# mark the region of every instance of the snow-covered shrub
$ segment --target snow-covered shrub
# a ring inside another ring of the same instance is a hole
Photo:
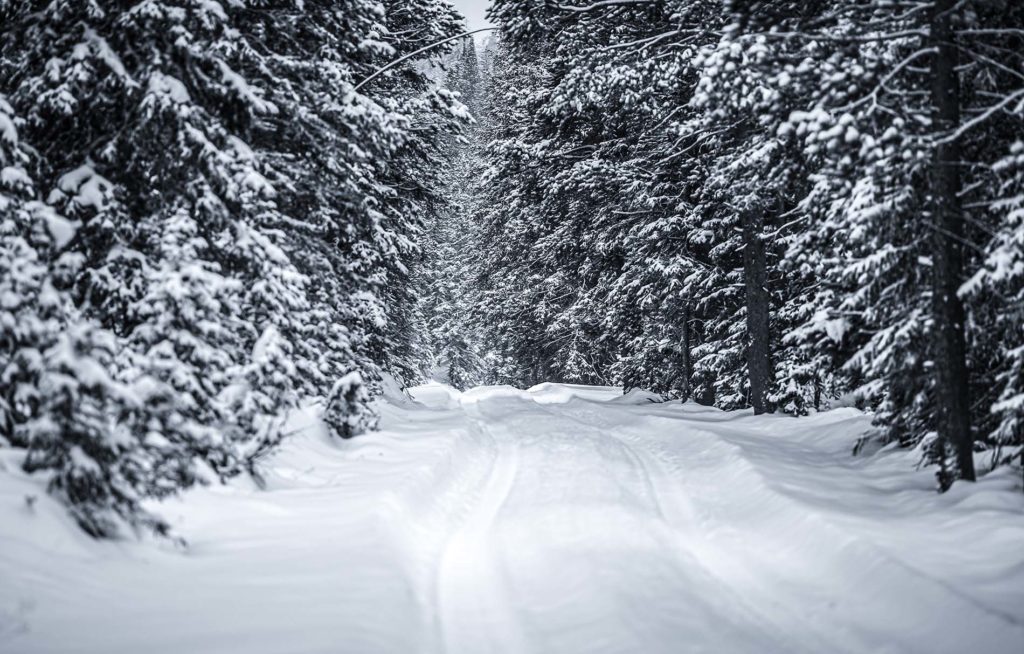
[[[335,435],[343,439],[351,438],[375,427],[378,417],[369,402],[369,391],[359,372],[353,371],[340,378],[326,397],[322,418]]]

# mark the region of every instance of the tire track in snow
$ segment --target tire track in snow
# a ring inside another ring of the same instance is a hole
[[[624,435],[613,437],[637,452],[637,456],[651,470],[658,470],[654,475],[666,506],[667,523],[672,530],[672,544],[681,555],[683,562],[695,561],[712,577],[718,581],[723,593],[763,629],[767,640],[770,633],[773,645],[765,644],[763,652],[852,653],[862,651],[838,641],[779,600],[772,592],[771,587],[756,577],[744,563],[731,557],[713,544],[705,532],[706,527],[684,486],[678,481],[687,473],[679,466],[668,463],[662,455],[648,447],[639,439],[633,440]],[[727,603],[723,603],[723,610],[734,610]]]
[[[826,651],[836,653],[857,651],[830,640],[811,626],[811,633],[802,632],[797,637],[792,630],[778,622],[779,613],[788,614],[790,627],[797,625],[808,628],[801,616],[792,614],[770,595],[752,596],[751,579],[742,574],[723,574],[723,567],[734,573],[741,573],[733,562],[724,562],[702,532],[701,522],[680,480],[684,472],[679,465],[670,465],[641,439],[618,433],[609,427],[615,423],[599,413],[588,411],[581,415],[566,405],[556,405],[561,411],[554,410],[552,405],[537,405],[556,418],[569,419],[599,433],[620,446],[643,474],[662,526],[657,535],[676,559],[681,569],[692,569],[695,565],[709,578],[718,582],[717,597],[709,598],[723,613],[734,613],[743,621],[755,626],[762,631],[764,641],[758,652],[798,653],[815,654]],[[605,409],[604,405],[588,400],[581,400],[588,405]]]
[[[444,653],[453,654],[483,654],[528,651],[518,630],[506,587],[505,574],[496,558],[496,543],[493,526],[514,485],[518,470],[517,448],[513,442],[499,442],[487,428],[476,406],[464,406],[471,432],[480,445],[494,451],[491,467],[481,492],[467,516],[445,544],[437,569],[436,593],[438,629]]]
[[[670,522],[662,495],[665,485],[677,486],[645,453],[616,437],[601,425],[590,424],[550,406],[526,400],[511,414],[485,416],[521,438],[535,465],[550,466],[556,453],[570,466],[586,466],[573,472],[607,476],[604,485],[619,486],[633,498],[625,504],[607,504],[607,521],[592,522],[572,509],[575,502],[583,512],[592,488],[561,488],[567,495],[556,495],[569,521],[576,515],[580,530],[571,544],[571,559],[544,557],[539,578],[536,570],[513,570],[516,591],[534,593],[504,600],[504,606],[530,605],[529,597],[543,597],[566,610],[569,597],[606,607],[596,613],[584,607],[573,610],[597,619],[591,643],[554,646],[553,642],[531,641],[533,648],[481,649],[477,651],[570,652],[667,652],[706,651],[711,633],[723,634],[729,645],[715,651],[801,652],[842,651],[812,643],[799,643],[745,600],[742,590],[725,582],[693,551],[680,545],[680,529]],[[565,558],[565,545],[554,533],[535,531],[531,549]],[[526,623],[534,637],[551,631],[550,614],[527,611],[534,619]],[[539,500],[533,489],[522,488],[515,502],[523,513],[534,515],[542,506],[523,507]],[[554,561],[562,561],[584,571],[591,581],[577,588]],[[621,570],[609,581],[601,581],[613,569]],[[620,525],[629,532],[615,536],[615,527]],[[621,614],[606,612],[617,605]],[[552,444],[570,449],[550,450]]]
[[[949,651],[959,651],[981,642],[976,632],[981,629],[991,651],[1001,651],[1000,644],[1022,641],[1024,633],[1015,619],[987,608],[958,590],[895,557],[862,534],[853,532],[775,488],[762,470],[748,461],[744,449],[725,436],[739,431],[736,427],[703,423],[687,424],[686,417],[640,415],[581,400],[565,411],[585,423],[619,430],[619,438],[634,443],[679,480],[677,498],[689,504],[704,527],[704,547],[717,558],[716,568],[768,606],[794,630],[828,639],[828,651],[854,651],[933,652],[936,632]],[[903,639],[895,643],[872,630],[882,614],[901,623]],[[882,592],[885,588],[901,590],[899,599]]]

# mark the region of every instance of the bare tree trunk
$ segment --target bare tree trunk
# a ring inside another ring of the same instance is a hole
[[[706,406],[715,406],[716,400],[715,378],[713,376],[711,379],[705,380],[705,387],[703,392],[699,396],[695,396],[695,400],[700,404]]]
[[[774,376],[771,360],[769,329],[770,308],[767,288],[766,253],[761,235],[764,219],[762,210],[757,206],[742,211],[741,218],[744,249],[743,253],[747,320],[747,346],[746,351],[750,388],[750,401],[756,415],[768,412],[768,395]]]
[[[974,481],[973,442],[970,426],[963,305],[957,292],[962,282],[964,221],[959,194],[960,188],[959,163],[961,155],[958,143],[952,140],[937,145],[933,157],[931,181],[932,259],[933,277],[932,281],[937,415],[937,434],[941,441],[954,445],[961,479]],[[931,21],[930,44],[936,50],[931,63],[933,115],[934,127],[940,138],[955,129],[960,121],[959,83],[956,70],[958,58],[950,14],[956,0],[936,0]]]
[[[815,411],[820,410],[822,395],[822,385],[819,372],[817,368],[815,368],[813,380],[813,402]]]
[[[690,310],[690,303],[688,295],[684,300],[682,316],[682,341],[681,346],[682,350],[683,386],[682,390],[683,400],[689,400],[692,393],[692,364],[691,355]]]

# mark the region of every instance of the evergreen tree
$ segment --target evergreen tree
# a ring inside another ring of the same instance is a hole
[[[497,0],[491,15],[503,28],[506,61],[497,61],[490,108],[496,127],[482,217],[485,237],[480,305],[498,351],[508,357],[507,380],[520,383],[541,378],[644,386],[729,407],[805,412],[845,394],[875,412],[883,439],[927,446],[929,460],[940,464],[940,486],[973,477],[973,450],[993,446],[993,462],[1005,462],[1020,443],[1018,276],[1010,271],[1017,256],[1018,147],[1020,120],[1020,11],[1006,3],[928,1],[912,7],[883,2],[752,2],[700,0],[558,4]]]
[[[4,97],[0,95],[0,295],[3,299],[0,317],[0,444],[26,449],[23,465],[26,471],[49,470],[49,491],[67,503],[76,521],[93,536],[115,535],[122,525],[145,526],[165,532],[166,523],[141,509],[140,497],[166,493],[173,484],[187,483],[192,475],[179,447],[154,431],[167,426],[168,412],[147,401],[155,396],[118,382],[110,374],[119,345],[114,335],[79,313],[72,300],[72,285],[85,257],[69,248],[80,226],[57,213],[52,207],[36,199],[35,183],[27,171],[33,167],[33,152],[20,141],[19,127],[25,124]]]
[[[280,440],[283,418],[303,395],[327,396],[338,378],[378,380],[382,369],[408,370],[409,319],[416,301],[405,288],[424,217],[435,200],[430,187],[443,134],[452,127],[457,106],[446,91],[432,87],[411,61],[357,94],[353,85],[388,60],[458,31],[457,15],[447,3],[434,0],[371,2],[180,2],[149,0],[136,6],[65,0],[53,3],[0,1],[0,91],[3,95],[5,264],[12,270],[11,308],[38,317],[27,332],[15,323],[5,348],[5,441],[28,450],[24,467],[57,471],[50,488],[64,499],[86,529],[96,535],[114,535],[119,522],[164,527],[139,509],[141,498],[174,492],[213,472],[221,478],[248,469]],[[365,389],[332,411],[332,422],[348,424],[345,437],[371,425]]]
[[[485,375],[480,329],[472,313],[473,287],[477,227],[472,217],[481,164],[479,154],[485,118],[479,113],[484,82],[478,69],[476,46],[472,38],[464,38],[451,54],[445,84],[458,94],[462,104],[464,128],[446,142],[444,174],[440,180],[445,201],[428,225],[424,237],[424,260],[419,282],[422,287],[425,349],[423,366],[428,374],[462,390],[480,383]]]

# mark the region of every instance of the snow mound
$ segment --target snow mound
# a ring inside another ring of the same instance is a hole
[[[511,398],[528,400],[529,396],[527,392],[513,386],[507,385],[492,385],[476,387],[468,390],[462,394],[462,400],[463,404],[473,404],[493,400],[497,400],[503,398],[507,399]]]
[[[418,403],[426,407],[437,409],[453,409],[459,406],[460,391],[448,385],[433,381],[426,384],[407,389],[409,396]]]
[[[665,398],[658,394],[648,391],[640,389],[632,389],[622,395],[608,400],[608,403],[630,405],[642,405],[665,402]]]
[[[536,402],[547,404],[562,404],[577,398],[594,401],[608,401],[623,396],[623,391],[621,387],[607,386],[594,386],[554,383],[545,382],[531,387],[527,391]]]
[[[408,390],[392,375],[388,373],[383,373],[381,381],[381,393],[380,400],[384,403],[393,406],[407,408],[414,408],[422,405],[414,399]]]

